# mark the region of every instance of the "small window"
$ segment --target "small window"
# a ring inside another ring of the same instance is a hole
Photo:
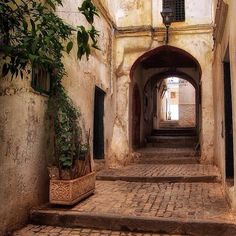
[[[34,67],[32,70],[32,84],[31,84],[33,89],[41,93],[45,94],[49,94],[50,90],[50,73],[45,69],[41,67]]]
[[[163,9],[165,8],[169,8],[173,10],[173,22],[180,22],[185,21],[185,0],[163,0]]]

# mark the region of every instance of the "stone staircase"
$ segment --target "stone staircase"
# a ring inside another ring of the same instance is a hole
[[[138,164],[196,164],[200,163],[200,159],[199,152],[192,148],[162,148],[148,147],[150,148],[145,148],[139,149],[134,152],[134,156],[135,156],[134,162]]]
[[[194,149],[197,145],[198,141],[196,133],[196,130],[192,128],[161,128],[153,131],[151,136],[147,137],[147,140],[146,147],[171,148],[190,148]]]
[[[92,232],[96,231],[98,235],[108,231],[110,235],[145,235],[160,235],[215,236],[236,236],[236,218],[231,212],[223,191],[221,183],[221,178],[217,168],[211,165],[204,165],[200,163],[199,154],[192,145],[188,146],[186,142],[181,148],[178,144],[179,138],[175,146],[170,148],[169,146],[151,147],[136,150],[134,162],[130,165],[120,169],[109,169],[100,171],[97,175],[96,188],[95,194],[72,208],[47,205],[32,210],[30,216],[30,222],[34,225],[49,225],[54,228],[63,227],[68,227],[76,229],[81,232],[84,227],[88,232]],[[195,137],[195,135],[186,130],[182,133],[182,137],[186,138],[186,131],[188,138]],[[160,137],[169,137],[170,133],[165,135],[161,134]],[[172,138],[177,135],[171,134]],[[91,235],[89,234],[77,234],[80,235]],[[151,138],[150,142],[154,142]]]

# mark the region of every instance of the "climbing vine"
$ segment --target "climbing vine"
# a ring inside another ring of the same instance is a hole
[[[77,43],[77,56],[79,60],[85,55],[88,59],[92,47],[98,50],[97,39],[99,35],[93,24],[94,22],[94,17],[98,15],[97,9],[90,0],[84,0],[78,9],[84,16],[88,22],[89,28],[87,29],[82,25],[75,27],[66,24],[55,12],[58,5],[64,6],[62,0],[45,0],[45,2],[34,0],[2,0],[0,3],[0,52],[5,62],[2,69],[2,77],[11,74],[13,78],[19,76],[23,79],[25,71],[36,66],[45,68],[51,75],[51,88],[49,100],[49,110],[51,115],[54,128],[56,157],[58,161],[58,167],[62,169],[72,168],[80,145],[78,138],[80,130],[76,122],[80,115],[61,83],[62,79],[66,73],[65,68],[62,62],[63,52],[71,53],[73,46],[75,40]]]

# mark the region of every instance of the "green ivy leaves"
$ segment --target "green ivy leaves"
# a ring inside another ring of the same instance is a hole
[[[94,15],[99,16],[97,12],[96,7],[92,4],[91,0],[84,0],[81,7],[78,7],[78,10],[85,16],[87,21],[91,24],[93,24],[94,20]]]
[[[49,103],[49,111],[54,128],[55,138],[55,154],[59,168],[72,168],[81,144],[78,137],[80,132],[80,128],[76,123],[79,113],[63,87],[61,81],[66,72],[62,62],[63,52],[70,53],[73,47],[73,33],[76,32],[78,49],[76,54],[79,60],[85,54],[88,60],[91,51],[91,47],[99,49],[97,45],[99,33],[93,25],[94,21],[94,17],[98,15],[97,11],[91,0],[84,0],[79,10],[85,17],[90,26],[88,29],[80,25],[76,29],[63,22],[64,21],[55,14],[56,6],[62,5],[62,0],[45,0],[45,4],[37,0],[0,0],[0,51],[3,55],[5,60],[2,70],[2,77],[10,73],[14,76],[20,75],[23,79],[23,73],[29,64],[32,66],[39,66],[47,69],[51,74],[51,89]]]
[[[71,40],[69,43],[68,41],[67,48],[68,49],[66,49],[68,54],[69,54],[73,47],[73,42]]]
[[[97,43],[98,31],[96,31],[93,25],[95,15],[98,15],[97,10],[90,0],[84,0],[82,4],[79,8],[91,26],[91,28],[87,30],[84,26],[78,26],[76,29],[64,23],[62,19],[57,16],[54,12],[57,5],[62,5],[62,0],[46,0],[44,4],[36,0],[20,0],[16,1],[2,0],[0,3],[0,50],[4,55],[6,59],[11,58],[11,60],[7,60],[2,72],[2,76],[6,76],[10,72],[13,76],[23,72],[29,63],[33,66],[36,64],[52,70],[60,64],[60,60],[63,51],[70,53],[73,47],[72,37],[73,32],[77,30],[77,43],[78,47],[77,54],[78,59],[81,59],[85,54],[88,60],[91,51],[90,47],[98,48]],[[61,74],[65,74],[64,67],[57,68]]]

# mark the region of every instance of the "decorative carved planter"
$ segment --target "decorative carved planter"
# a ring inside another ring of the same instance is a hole
[[[73,180],[55,180],[51,179],[50,182],[50,191],[49,196],[50,202],[51,204],[72,205],[78,202],[94,193],[95,187],[95,182],[96,174],[95,172],[91,172],[91,173]]]

